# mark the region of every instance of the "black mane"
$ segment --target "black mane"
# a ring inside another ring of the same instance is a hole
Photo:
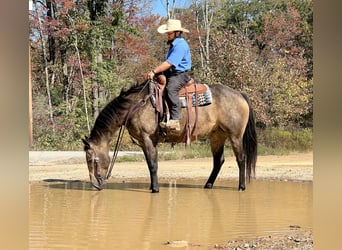
[[[146,81],[142,83],[137,83],[132,85],[128,90],[124,90],[124,88],[122,88],[120,93],[118,97],[121,96],[125,96],[136,93],[141,92],[145,87],[146,89],[146,84],[148,84],[148,81]]]
[[[105,106],[101,111],[96,119],[96,120],[90,135],[90,138],[93,139],[100,137],[107,132],[109,132],[111,127],[115,126],[117,127],[121,126],[124,122],[124,120],[128,111],[132,104],[136,102],[136,98],[132,98],[131,95],[140,94],[138,93],[143,92],[147,82],[140,84],[136,84],[132,86],[127,90],[124,90],[122,87],[120,94]]]

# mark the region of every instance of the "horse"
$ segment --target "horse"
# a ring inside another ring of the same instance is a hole
[[[191,140],[208,136],[210,143],[213,160],[213,168],[204,188],[212,188],[215,181],[225,160],[224,155],[225,140],[229,139],[234,153],[239,170],[239,177],[238,190],[243,192],[246,188],[246,178],[250,181],[251,176],[255,176],[255,169],[257,158],[257,139],[255,123],[255,116],[249,99],[246,94],[219,83],[208,86],[212,95],[212,104],[196,108],[198,113],[196,115],[194,109],[189,117],[183,107],[180,123],[181,131],[164,131],[159,125],[160,119],[150,99],[151,94],[147,86],[148,81],[131,86],[128,90],[121,89],[120,94],[107,104],[100,112],[89,135],[82,138],[91,184],[100,191],[110,176],[114,155],[111,162],[109,155],[109,145],[117,131],[126,128],[132,139],[142,148],[150,175],[150,189],[153,194],[159,192],[158,177],[158,143],[183,143],[186,133],[186,119],[194,129],[196,119],[196,137],[192,132]]]

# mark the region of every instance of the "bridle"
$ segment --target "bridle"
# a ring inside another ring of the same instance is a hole
[[[87,161],[90,162],[94,165],[93,166],[95,171],[93,172],[97,173],[97,170],[99,161],[99,157],[97,156],[95,148],[92,148],[93,153],[93,157],[89,160]],[[96,173],[96,175],[92,174],[96,179],[99,179],[99,176],[98,178]],[[102,181],[102,179],[104,178],[100,177],[101,183]]]
[[[108,168],[107,171],[105,179],[108,180],[111,175],[112,170],[118,154],[119,148],[120,145],[123,137],[124,131],[129,119],[131,116],[133,114],[142,107],[146,104],[147,100],[151,97],[153,93],[148,93],[145,97],[141,99],[134,105],[130,108],[126,116],[125,121],[123,125],[121,125],[119,133],[114,149],[112,158]],[[139,96],[141,93],[152,80],[146,81],[146,82],[144,86],[139,93]],[[95,156],[94,159],[94,165],[96,162],[96,167],[99,160],[94,151]],[[97,159],[97,163],[96,161],[95,159]]]
[[[117,158],[118,153],[120,145],[122,141],[125,128],[127,125],[128,121],[132,114],[133,114],[138,110],[145,105],[147,101],[153,94],[153,92],[148,92],[148,94],[147,94],[134,105],[130,108],[125,118],[124,123],[120,126],[120,130],[115,145],[113,152],[113,155],[109,165],[107,169],[106,175],[103,179],[103,177],[98,178],[96,173],[95,179],[96,178],[101,180],[101,182],[110,178],[113,167]],[[93,156],[92,158],[88,160],[88,162],[92,162],[93,165],[96,172],[97,172],[97,170],[100,159],[97,155],[95,148],[91,148],[93,151]],[[138,94],[139,96],[145,88],[149,85],[152,80],[148,80]]]

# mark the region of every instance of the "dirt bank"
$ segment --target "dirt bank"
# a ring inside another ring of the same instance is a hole
[[[29,182],[39,181],[43,181],[47,179],[74,180],[87,180],[88,176],[87,165],[86,167],[84,152],[49,152],[47,153],[41,152],[30,153],[29,178]],[[311,151],[310,153],[302,153],[286,155],[259,156],[256,168],[256,179],[275,179],[285,181],[312,181],[313,177],[313,155]],[[194,159],[163,161],[159,162],[159,178],[180,178],[191,179],[198,178],[203,179],[208,178],[212,168],[212,158],[203,158],[199,159]],[[132,162],[116,163],[112,172],[112,180],[116,178],[120,179],[149,178],[146,162]],[[234,157],[226,157],[226,160],[218,177],[220,179],[234,179],[238,178],[238,168],[236,163]]]

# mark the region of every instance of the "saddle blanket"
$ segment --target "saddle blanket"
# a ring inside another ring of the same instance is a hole
[[[208,88],[207,89],[205,92],[197,94],[197,106],[204,106],[208,105],[212,103],[212,96],[210,88],[205,84],[202,85],[204,85]],[[179,98],[183,108],[187,107],[187,101],[185,96],[180,96]],[[196,95],[195,93],[191,93],[191,99],[193,108],[194,107],[196,106]]]

